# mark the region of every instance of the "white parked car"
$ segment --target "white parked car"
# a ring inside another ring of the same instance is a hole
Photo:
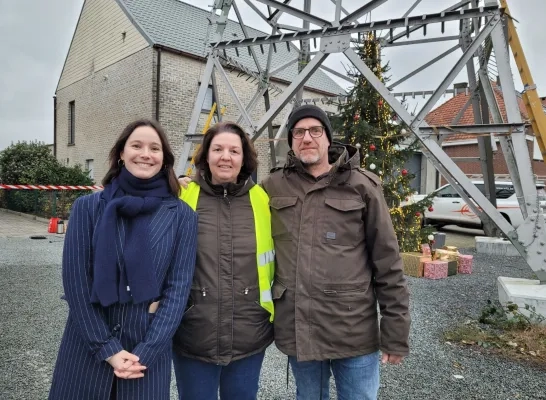
[[[424,223],[433,225],[439,227],[446,225],[455,225],[467,227],[478,228],[482,228],[482,222],[478,217],[450,184],[446,184],[435,191],[435,195],[432,207],[432,211],[426,210],[424,217]],[[510,182],[495,182],[496,190],[497,208],[504,218],[516,228],[523,222],[523,218],[513,184]],[[546,207],[546,193],[544,184],[536,184],[541,208]],[[472,181],[472,182],[485,196],[484,181]],[[418,201],[427,196],[424,195],[413,195],[413,201]]]

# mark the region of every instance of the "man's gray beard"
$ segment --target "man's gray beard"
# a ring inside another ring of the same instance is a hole
[[[319,156],[316,160],[312,161],[306,161],[302,158],[300,158],[301,163],[307,166],[313,166],[319,164],[321,160]]]

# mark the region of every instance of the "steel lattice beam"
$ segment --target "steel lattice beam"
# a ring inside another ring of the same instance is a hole
[[[352,13],[348,14],[347,16],[340,20],[340,25],[346,25],[352,23],[359,18],[364,15],[369,13],[378,7],[383,4],[389,0],[370,0],[369,2]]]
[[[425,27],[425,24],[419,24],[409,29],[407,32],[398,34],[393,36],[389,39],[389,43],[392,43],[415,31]],[[449,12],[457,10],[471,3],[471,1],[469,0],[464,0],[466,1],[461,1],[458,3],[442,11],[443,12]],[[388,36],[384,36],[384,40],[386,37]]]
[[[278,10],[302,19],[309,22],[322,27],[327,26],[332,26],[331,22],[325,20],[317,17],[311,14],[288,5],[274,0],[255,0],[275,8]]]
[[[461,125],[441,126],[434,126],[420,127],[419,130],[422,134],[438,134],[442,135],[463,134],[471,134],[480,135],[492,133],[505,134],[510,134],[516,131],[524,130],[527,125],[514,123],[514,124],[497,123],[499,124]]]
[[[451,21],[458,21],[469,18],[476,18],[489,16],[500,9],[496,6],[482,7],[456,11],[451,11],[425,15],[364,23],[344,26],[312,30],[306,32],[284,33],[276,35],[271,35],[246,39],[240,39],[216,42],[211,44],[214,49],[224,49],[249,46],[288,42],[307,39],[320,38],[338,36],[361,32],[371,32],[385,29],[406,28],[410,28],[415,25],[431,24],[436,23],[443,23]]]
[[[542,282],[546,282],[546,257],[540,255],[546,250],[546,231],[538,200],[525,136],[526,126],[521,120],[510,69],[509,53],[502,25],[503,9],[499,8],[496,0],[486,0],[486,7],[479,7],[476,0],[460,1],[438,13],[410,16],[422,0],[413,0],[403,15],[384,20],[361,23],[357,20],[381,5],[388,7],[389,0],[368,0],[351,12],[343,7],[343,0],[330,0],[334,5],[331,22],[314,14],[307,1],[303,10],[289,4],[291,0],[242,0],[261,18],[272,27],[271,34],[258,37],[248,37],[248,31],[243,29],[245,39],[223,40],[217,38],[224,28],[224,19],[232,5],[242,25],[241,15],[234,0],[215,3],[223,14],[218,20],[216,38],[209,48],[209,54],[188,129],[187,144],[201,139],[195,132],[207,86],[216,69],[241,114],[238,121],[244,121],[252,140],[256,140],[281,111],[288,111],[292,106],[309,102],[319,103],[344,102],[346,95],[330,96],[298,100],[296,95],[318,68],[353,84],[354,79],[338,70],[322,65],[330,53],[343,53],[356,69],[380,94],[420,142],[423,154],[477,213],[490,220],[514,245]],[[389,32],[378,40],[382,47],[410,46],[458,39],[463,54],[436,89],[392,93],[391,88],[412,78],[418,73],[454,51],[454,47],[413,71],[400,78],[388,89],[351,47],[355,41],[351,34],[374,32],[374,38],[381,29]],[[480,161],[490,178],[493,172],[484,160],[490,152],[484,144],[486,140],[499,140],[506,159],[525,221],[517,230],[505,220],[495,207],[471,182],[452,159],[448,157],[437,140],[449,135],[461,133],[476,135],[480,143],[480,158],[462,158],[457,161]],[[444,94],[456,92],[448,87],[465,66],[469,74],[470,88],[466,91],[471,97],[450,126],[428,126],[424,118]],[[270,84],[269,77],[293,64],[299,58],[275,63],[276,45],[284,43],[297,54],[301,53],[293,42],[303,43],[312,39],[317,50],[310,53],[311,59],[286,88],[280,89]],[[238,96],[236,88],[231,84],[221,62],[236,68],[258,83],[256,93],[245,108]],[[507,121],[503,121],[487,71],[487,61],[492,42],[507,107]],[[247,47],[256,64],[257,71],[235,58],[226,56],[225,49]],[[415,117],[411,115],[397,97],[429,97]],[[442,36],[407,40],[399,40],[420,29],[425,36],[429,24],[441,24]],[[263,95],[266,105],[266,111],[258,121],[252,121],[249,114]],[[475,125],[457,125],[465,110],[471,106],[477,118]],[[254,47],[270,44],[266,66],[259,65]],[[459,21],[460,35],[444,35],[445,24],[451,21]],[[274,141],[273,149],[284,132],[287,116],[286,112],[275,138],[269,131],[269,139]],[[301,19],[301,24],[279,22],[283,13]],[[268,87],[280,93],[273,103],[269,104]],[[269,18],[256,6],[257,2],[267,5]],[[474,65],[476,57],[480,60],[477,80]],[[309,29],[309,23],[319,25],[321,29]],[[494,118],[489,124],[489,111]],[[489,48],[482,45],[487,38]],[[484,116],[481,125],[478,113]]]

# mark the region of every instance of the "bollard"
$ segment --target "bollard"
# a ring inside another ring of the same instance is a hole
[[[56,233],[58,229],[58,226],[59,218],[53,217],[51,219],[50,217],[48,228],[48,233]]]
[[[446,239],[446,235],[445,233],[437,232],[436,232],[433,233],[435,242],[435,248],[438,249],[443,248],[443,246],[445,246]]]

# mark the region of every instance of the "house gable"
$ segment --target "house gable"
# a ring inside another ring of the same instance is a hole
[[[116,1],[110,0],[85,0],[57,87],[58,91],[107,67],[151,45],[151,44],[127,16]]]

